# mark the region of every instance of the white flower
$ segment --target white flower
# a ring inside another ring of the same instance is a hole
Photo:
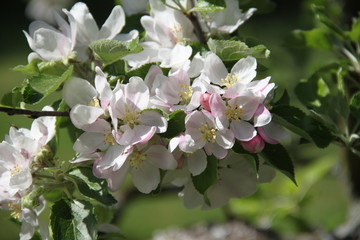
[[[148,0],[122,0],[121,3],[123,7],[125,12],[127,15],[131,15],[139,13],[144,12],[146,11],[147,3],[148,5]]]
[[[29,55],[29,62],[34,58],[39,58],[46,61],[65,61],[70,58],[74,57],[74,51],[76,32],[76,26],[73,24],[69,25],[66,21],[56,14],[55,17],[60,30],[56,29],[44,22],[40,21],[35,21],[30,24],[29,29],[29,33],[23,31],[27,39],[30,48],[35,52]]]
[[[200,19],[208,26],[202,28],[206,31],[208,28],[211,33],[225,33],[230,34],[234,32],[241,25],[247,20],[251,17],[256,10],[255,8],[251,8],[244,13],[239,8],[239,0],[226,0],[226,8],[223,10],[211,13],[209,13],[205,16],[204,20]]]
[[[86,60],[86,48],[93,42],[97,40],[104,39],[113,39],[116,35],[120,33],[125,24],[125,14],[121,6],[118,5],[114,7],[111,13],[105,22],[100,29],[99,29],[97,24],[89,10],[86,4],[82,2],[78,2],[71,8],[70,12],[65,9],[64,8],[64,12],[68,15],[69,21],[72,25],[76,26],[77,31],[76,38],[77,43],[76,46],[76,50],[78,53],[78,58],[81,60]]]

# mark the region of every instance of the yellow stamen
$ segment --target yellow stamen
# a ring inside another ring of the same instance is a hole
[[[243,114],[243,110],[242,106],[237,105],[233,108],[229,106],[227,106],[227,108],[225,112],[225,116],[226,116],[228,120],[238,120],[241,116]]]
[[[227,76],[226,77],[221,79],[221,83],[222,81],[223,83],[226,87],[229,87],[238,82],[238,76],[236,73],[235,75],[231,74],[227,74]]]
[[[199,130],[203,135],[202,134],[202,139],[205,141],[214,143],[216,138],[216,131],[218,131],[214,128],[213,128],[206,123],[204,124],[202,124],[202,126]]]
[[[135,167],[141,166],[142,165],[144,160],[146,159],[146,155],[137,151],[135,152],[133,152],[129,157],[130,162],[130,166]]]
[[[18,164],[17,164],[13,166],[10,173],[11,175],[12,176],[20,172],[21,172],[22,169],[20,168]]]
[[[191,86],[187,84],[180,84],[180,89],[178,95],[178,96],[181,100],[180,101],[181,104],[188,104],[190,101],[192,96],[193,90]]]
[[[122,118],[120,119],[127,125],[131,127],[129,128],[134,128],[134,126],[140,124],[139,118],[140,114],[138,111],[130,111],[127,107],[125,110],[126,112]]]
[[[96,107],[100,107],[100,103],[98,98],[97,97],[93,97],[93,99],[87,104],[90,106]]]
[[[19,219],[21,216],[21,208],[20,204],[16,204],[9,202],[8,205],[9,209],[10,207],[11,212],[10,216],[16,219]]]
[[[114,145],[115,143],[115,139],[112,133],[110,131],[104,134],[104,142],[110,145]]]

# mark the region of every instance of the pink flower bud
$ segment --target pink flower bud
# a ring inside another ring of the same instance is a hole
[[[257,153],[262,151],[265,145],[265,143],[261,136],[257,135],[249,141],[241,141],[241,143],[244,149],[252,153]]]
[[[211,94],[205,93],[203,94],[201,94],[200,101],[200,103],[204,108],[205,109],[209,111],[210,111],[210,105],[209,100],[211,96]]]

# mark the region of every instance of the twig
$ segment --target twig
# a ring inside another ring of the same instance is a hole
[[[12,108],[4,107],[0,107],[0,112],[4,112],[8,114],[9,115],[28,115],[28,117],[32,118],[36,118],[44,116],[53,116],[58,117],[60,116],[65,117],[69,117],[69,112],[50,111],[39,111],[23,109]]]
[[[191,12],[187,14],[187,16],[192,23],[194,27],[195,31],[196,34],[200,42],[200,43],[205,44],[207,43],[207,40],[205,36],[201,26],[197,17],[194,12]],[[194,2],[193,0],[189,0],[193,7],[194,6]]]

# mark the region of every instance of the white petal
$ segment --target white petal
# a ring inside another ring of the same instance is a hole
[[[102,26],[98,34],[97,40],[98,39],[113,39],[123,28],[125,24],[125,14],[121,6],[117,5],[113,9],[111,13],[104,24]]]
[[[135,186],[140,192],[145,193],[149,193],[153,190],[155,190],[160,182],[160,173],[158,168],[149,163],[144,162],[140,167],[134,167],[130,170],[132,175],[132,179]]]
[[[233,132],[236,139],[243,141],[248,141],[252,139],[256,135],[256,131],[254,127],[249,123],[244,121],[238,120],[236,121],[232,121],[230,124],[230,128]]]
[[[80,104],[87,105],[93,100],[93,98],[97,96],[97,92],[95,88],[87,81],[83,79],[75,77],[71,77],[68,81],[65,82],[63,90],[63,96],[64,100],[70,108],[74,107],[76,104]]]
[[[76,105],[71,109],[70,116],[72,122],[77,128],[82,129],[88,125],[89,125],[95,122],[104,112],[101,108],[97,107],[87,106],[77,104],[79,105]]]
[[[193,176],[199,175],[200,174],[206,169],[207,163],[207,156],[203,150],[199,150],[191,154],[190,154],[187,161],[189,170]]]
[[[142,112],[142,113],[139,117],[139,119],[142,125],[149,126],[155,126],[157,130],[156,132],[158,133],[162,133],[166,131],[167,129],[168,124],[166,120],[158,111],[154,110],[149,110]]]
[[[217,84],[221,86],[224,84],[221,80],[227,76],[228,72],[224,64],[218,56],[213,53],[211,53],[206,56],[204,64],[204,74],[209,78],[211,82]]]
[[[251,56],[248,56],[248,57],[241,59],[234,65],[231,71],[231,74],[236,75],[237,75],[238,79],[238,83],[239,82],[246,84],[250,82],[256,75],[256,71],[257,63],[255,58]]]
[[[153,145],[148,150],[147,149],[145,153],[147,156],[147,161],[151,162],[153,164],[157,167],[162,169],[169,170],[175,169],[177,166],[177,162],[174,158],[172,154],[163,146],[159,145]]]

